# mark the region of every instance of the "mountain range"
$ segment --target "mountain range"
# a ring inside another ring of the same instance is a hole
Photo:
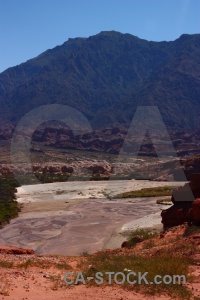
[[[87,117],[93,129],[112,128],[117,127],[128,128],[138,106],[149,105],[156,105],[159,109],[166,126],[175,129],[183,129],[200,128],[200,34],[184,34],[174,41],[153,42],[144,40],[130,34],[124,34],[113,31],[104,31],[96,35],[85,38],[68,39],[64,44],[48,50],[38,56],[19,65],[8,69],[0,74],[0,120],[17,123],[23,115],[32,109],[45,104],[66,104],[77,109]]]

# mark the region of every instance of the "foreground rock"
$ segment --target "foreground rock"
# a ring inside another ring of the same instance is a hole
[[[183,186],[176,189],[173,192],[172,198],[173,206],[167,209],[162,211],[161,215],[164,228],[167,228],[183,224],[184,222],[188,222],[190,224],[196,225],[196,226],[200,225],[200,174],[196,173],[191,175],[191,181]]]

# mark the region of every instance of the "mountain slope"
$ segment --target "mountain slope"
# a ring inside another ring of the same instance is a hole
[[[121,126],[127,127],[131,120],[138,105],[157,105],[159,108],[167,126],[181,128],[200,127],[200,116],[198,112],[200,108],[200,35],[183,35],[173,42],[149,42],[128,34],[122,34],[114,31],[97,33],[97,35],[86,38],[80,38],[70,39],[62,45],[46,51],[37,57],[15,67],[8,69],[0,74],[0,119],[6,121],[17,121],[29,110],[40,105],[54,103],[67,104],[80,110],[90,121],[93,128]]]

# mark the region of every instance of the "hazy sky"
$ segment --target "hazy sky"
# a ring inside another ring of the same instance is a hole
[[[36,56],[46,50],[61,44],[71,37],[87,37],[106,30],[115,30],[124,33],[130,33],[144,39],[156,41],[167,40],[174,40],[184,33],[200,33],[200,0],[0,0],[0,72],[7,68],[21,63]]]

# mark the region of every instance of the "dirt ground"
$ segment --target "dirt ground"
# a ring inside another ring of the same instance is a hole
[[[83,257],[77,256],[67,256],[45,255],[26,254],[26,250],[23,254],[7,254],[11,247],[2,247],[0,244],[0,300],[33,300],[37,299],[44,300],[54,300],[52,299],[63,300],[67,299],[74,300],[88,300],[92,299],[99,300],[103,299],[114,300],[170,300],[175,299],[165,294],[153,295],[145,295],[140,292],[132,290],[127,290],[118,285],[110,285],[90,286],[86,281],[86,285],[82,284],[67,286],[63,279],[65,272],[72,272],[76,275],[78,271],[83,271],[80,263]],[[146,259],[164,247],[168,249],[172,248],[183,240],[177,238],[179,235],[181,237],[184,231],[184,226],[178,226],[176,231],[172,230],[163,234],[161,239],[158,234],[154,239],[154,246],[147,251],[145,245],[145,241],[140,243],[133,248],[127,249],[123,248],[114,250],[106,250],[113,255],[130,255],[133,253],[138,253]],[[193,278],[192,282],[186,283],[187,288],[191,291],[196,298],[190,298],[194,300],[200,299],[200,265],[199,263],[200,255],[192,253],[194,262],[190,267]],[[195,247],[200,247],[200,233],[194,235],[184,239],[184,243],[190,243]],[[180,255],[184,255],[181,247],[175,247],[180,250]]]

